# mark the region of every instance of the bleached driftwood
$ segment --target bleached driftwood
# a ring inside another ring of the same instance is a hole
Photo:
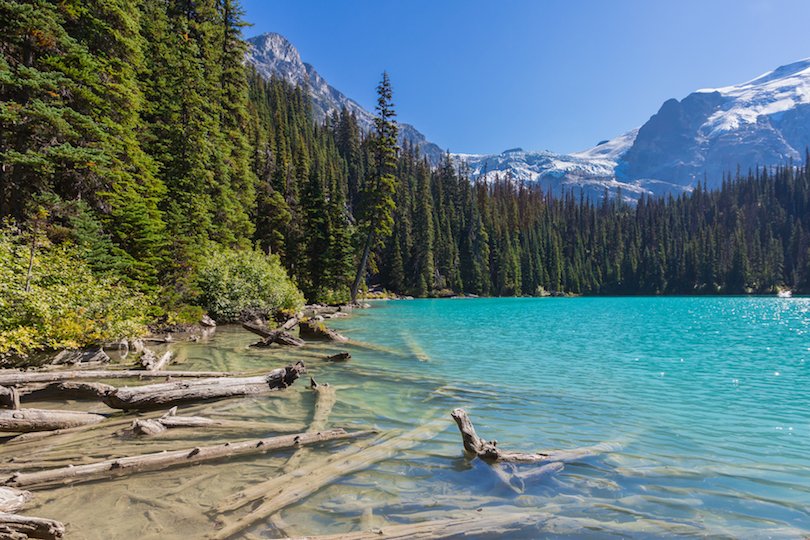
[[[33,498],[33,494],[31,492],[8,487],[0,487],[0,512],[5,513],[12,513],[21,509]]]
[[[221,422],[204,417],[190,416],[177,416],[177,407],[172,407],[164,416],[157,418],[142,418],[134,420],[132,424],[132,430],[135,435],[155,435],[173,428],[203,428],[220,425]]]
[[[157,371],[153,372],[142,370],[72,370],[70,371],[21,372],[5,373],[0,373],[0,386],[7,386],[34,383],[47,383],[74,380],[137,378],[186,378],[225,377],[243,375],[243,373],[235,372],[200,371]]]
[[[181,450],[160,452],[113,459],[93,463],[32,472],[17,472],[1,480],[0,485],[15,487],[40,488],[50,486],[76,483],[95,479],[108,478],[141,472],[159,470],[176,466],[184,466],[229,457],[265,453],[269,451],[328,441],[354,439],[371,435],[371,431],[346,432],[344,429],[339,428],[316,433],[303,433],[213,445]]]
[[[399,451],[411,448],[437,435],[447,425],[444,421],[434,420],[405,433],[395,436],[382,437],[372,443],[331,455],[322,460],[313,460],[302,465],[294,471],[252,486],[230,497],[217,506],[221,513],[234,511],[258,499],[265,499],[262,503],[232,523],[227,523],[220,517],[223,527],[214,533],[210,538],[222,540],[236,537],[252,525],[297,502],[342,477],[367,468],[394,455]]]
[[[604,443],[588,447],[584,447],[565,450],[553,450],[542,452],[530,453],[503,451],[497,447],[497,441],[485,441],[478,436],[467,413],[464,409],[459,408],[452,410],[451,415],[455,421],[461,433],[465,451],[490,463],[503,462],[513,463],[568,462],[587,457],[601,454],[616,450],[617,444]]]
[[[0,538],[15,540],[22,540],[28,538],[50,540],[63,538],[65,534],[65,526],[61,523],[53,520],[41,518],[24,516],[6,513],[0,513]]]
[[[510,508],[506,511],[498,507],[488,507],[475,511],[467,511],[457,517],[438,519],[406,524],[390,525],[363,531],[316,536],[300,537],[296,540],[361,540],[384,539],[391,540],[426,539],[438,539],[460,537],[474,538],[482,536],[489,537],[501,536],[534,526],[546,519],[549,515],[528,509]]]
[[[0,410],[0,431],[7,432],[23,432],[46,431],[65,429],[99,423],[105,419],[104,415],[83,412],[37,409],[18,409],[14,410]]]
[[[173,406],[177,404],[259,394],[286,388],[292,384],[306,371],[304,364],[300,361],[293,365],[276,369],[262,376],[239,378],[212,378],[190,381],[181,381],[139,386],[108,389],[102,399],[109,407],[127,410],[148,410]]]
[[[310,380],[310,387],[316,396],[315,405],[312,419],[306,433],[312,433],[321,431],[325,429],[332,410],[336,402],[336,395],[335,388],[327,384],[318,384],[312,377]],[[308,450],[303,447],[296,450],[288,460],[284,466],[284,471],[289,472],[296,469]]]
[[[299,322],[298,317],[293,317],[276,329],[270,329],[262,324],[256,323],[242,323],[243,328],[258,335],[264,339],[252,345],[254,347],[268,347],[274,344],[299,347],[305,344],[303,340],[289,333]]]
[[[159,357],[150,349],[145,348],[140,359],[140,365],[145,369],[152,372],[158,372],[164,369],[164,367],[174,358],[174,353],[170,351],[167,351]]]

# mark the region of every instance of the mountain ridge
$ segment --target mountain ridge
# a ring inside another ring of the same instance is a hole
[[[374,115],[359,104],[329,84],[311,64],[303,62],[297,49],[281,34],[270,32],[246,39],[250,47],[247,53],[247,61],[254,66],[259,74],[267,78],[276,75],[295,85],[307,85],[312,97],[313,110],[317,119],[323,121],[330,112],[339,110],[344,106],[356,115],[360,128],[368,133],[373,127]],[[412,125],[404,122],[398,122],[400,130],[400,142],[406,141],[414,145],[435,165],[440,162],[445,153],[439,146],[431,142]]]
[[[452,153],[451,157],[458,166],[466,164],[473,179],[493,180],[499,176],[536,185],[556,193],[566,190],[579,190],[592,197],[621,188],[624,197],[635,200],[643,194],[666,195],[689,191],[706,178],[710,187],[719,185],[724,175],[736,170],[803,162],[805,148],[810,142],[810,58],[781,66],[743,83],[724,87],[699,89],[680,99],[669,99],[642,125],[582,151],[566,154],[549,151],[528,151],[518,148],[490,154]],[[329,84],[312,65],[303,62],[296,48],[279,33],[267,33],[246,40],[251,46],[246,59],[264,76],[278,75],[293,84],[308,85],[316,115],[321,120],[330,112],[345,106],[357,116],[360,127],[367,132],[373,128],[373,114]],[[400,122],[400,139],[415,144],[433,165],[440,163],[446,153],[410,124]]]

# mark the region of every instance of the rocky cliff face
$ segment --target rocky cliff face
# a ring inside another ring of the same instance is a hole
[[[246,60],[252,64],[261,75],[268,78],[274,75],[282,78],[295,85],[306,86],[311,94],[314,112],[319,121],[325,119],[327,114],[345,107],[356,115],[361,129],[368,131],[373,128],[374,115],[333,87],[322,77],[312,65],[303,62],[297,49],[284,37],[275,33],[267,33],[247,40],[250,46]],[[425,136],[408,123],[399,123],[401,142],[407,141],[419,147],[422,153],[426,155],[433,164],[438,164],[443,155],[442,149],[427,140]]]
[[[803,162],[805,148],[810,142],[810,60],[804,60],[774,70],[748,82],[724,88],[699,90],[680,101],[670,100],[640,128],[633,145],[619,159],[616,175],[619,180],[660,179],[680,185],[692,187],[706,177],[710,186],[719,184],[724,173],[733,172],[739,167],[745,172],[753,167]]]

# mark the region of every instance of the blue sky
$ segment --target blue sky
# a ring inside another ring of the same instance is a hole
[[[465,0],[242,0],[250,26],[243,31],[247,37],[270,31],[282,33],[298,48],[304,61],[312,64],[334,86],[369,109],[373,108],[375,87],[383,70],[391,74],[399,120],[411,123],[440,146],[455,152],[499,152],[510,147],[567,152],[581,150],[642,124],[670,97],[682,98],[695,89],[739,83],[784,64],[810,56],[810,2],[806,0],[502,0],[494,1]]]

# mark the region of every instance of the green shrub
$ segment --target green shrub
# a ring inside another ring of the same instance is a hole
[[[143,295],[121,284],[112,277],[94,275],[73,244],[52,245],[44,237],[38,240],[32,267],[30,290],[25,290],[30,253],[30,237],[9,226],[0,228],[0,361],[7,361],[13,357],[24,357],[35,351],[80,347],[143,334],[145,330],[144,310],[149,302]]]
[[[217,322],[230,322],[259,317],[268,318],[279,309],[298,309],[304,302],[303,296],[291,280],[275,255],[268,256],[257,250],[244,250],[240,251],[217,249],[207,259],[200,268],[198,279],[198,286],[201,292],[199,299],[200,304]]]

